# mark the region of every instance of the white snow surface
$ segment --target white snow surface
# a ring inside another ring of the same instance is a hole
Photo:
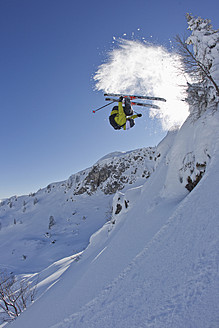
[[[218,267],[218,235],[219,203],[218,187],[219,183],[219,113],[208,110],[195,122],[190,116],[178,131],[168,133],[156,149],[134,151],[123,154],[115,153],[102,159],[100,165],[116,161],[137,160],[137,154],[154,152],[153,160],[145,157],[143,162],[151,176],[143,179],[141,167],[138,163],[137,178],[113,195],[106,195],[99,189],[91,195],[85,194],[73,196],[73,201],[69,201],[76,176],[65,182],[51,185],[49,189],[39,191],[37,204],[22,205],[23,198],[14,200],[10,209],[10,202],[1,206],[1,226],[0,237],[1,253],[0,260],[1,266],[14,270],[18,273],[33,272],[40,272],[38,297],[33,304],[8,327],[13,328],[116,328],[215,328],[219,326]],[[204,172],[203,177],[190,193],[185,187],[189,175],[193,182],[200,172]],[[48,217],[53,214],[56,224],[48,230]],[[113,205],[113,212],[107,222],[105,212]],[[43,235],[47,230],[51,233],[46,244]],[[88,175],[89,169],[78,174],[79,177]],[[25,250],[28,258],[21,260],[21,255]],[[16,212],[19,221],[13,225],[13,221]],[[77,236],[72,235],[77,223]],[[11,254],[10,242],[16,250]],[[117,215],[118,204],[123,208]],[[131,167],[125,174],[131,175]],[[57,242],[50,243],[56,236]],[[21,204],[19,213],[17,202]],[[21,210],[26,206],[25,214]],[[23,196],[27,203],[28,196]],[[23,217],[23,223],[18,223]]]

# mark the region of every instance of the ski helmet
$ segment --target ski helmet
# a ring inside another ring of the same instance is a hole
[[[126,96],[125,101],[124,105],[125,103],[124,111],[127,116],[129,116],[133,115],[133,110],[131,105],[131,101],[129,97],[127,97]]]

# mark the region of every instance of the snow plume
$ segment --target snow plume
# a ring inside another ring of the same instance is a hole
[[[101,90],[112,93],[123,93],[156,96],[165,98],[168,102],[164,103],[159,102],[160,109],[150,109],[150,117],[156,117],[160,119],[164,130],[168,130],[182,125],[188,115],[188,106],[183,100],[184,98],[182,85],[186,86],[186,79],[181,70],[182,64],[179,55],[168,52],[165,48],[138,41],[120,39],[117,43],[118,47],[109,52],[108,60],[104,64],[100,65],[94,77],[97,90]]]

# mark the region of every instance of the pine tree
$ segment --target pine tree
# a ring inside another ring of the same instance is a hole
[[[219,30],[214,31],[209,19],[196,18],[187,13],[188,29],[192,31],[192,34],[185,40],[183,40],[177,35],[176,40],[179,45],[179,49],[184,63],[185,71],[188,73],[194,78],[195,82],[191,84],[188,84],[188,88],[187,92],[188,96],[186,99],[191,106],[189,107],[199,115],[209,107],[216,109],[219,102],[219,88],[218,84],[219,80]],[[191,50],[190,44],[193,46]]]

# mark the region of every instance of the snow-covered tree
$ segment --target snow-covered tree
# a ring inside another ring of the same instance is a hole
[[[50,216],[49,221],[49,229],[53,228],[51,227],[55,225],[55,220],[53,216]]]
[[[212,26],[209,19],[196,18],[187,13],[188,29],[192,31],[192,33],[186,40],[182,40],[179,36],[175,37],[180,47],[180,51],[184,63],[186,72],[190,74],[194,78],[195,82],[191,84],[188,84],[188,95],[187,100],[191,106],[190,105],[190,110],[199,114],[199,115],[209,107],[216,109],[219,102],[219,30],[213,30]],[[194,46],[191,49],[190,45]]]
[[[27,307],[34,299],[36,291],[36,286],[31,286],[31,282],[24,278],[18,281],[18,280],[13,274],[9,274],[5,272],[0,271],[0,325],[3,323],[13,321],[17,317],[24,311]]]

